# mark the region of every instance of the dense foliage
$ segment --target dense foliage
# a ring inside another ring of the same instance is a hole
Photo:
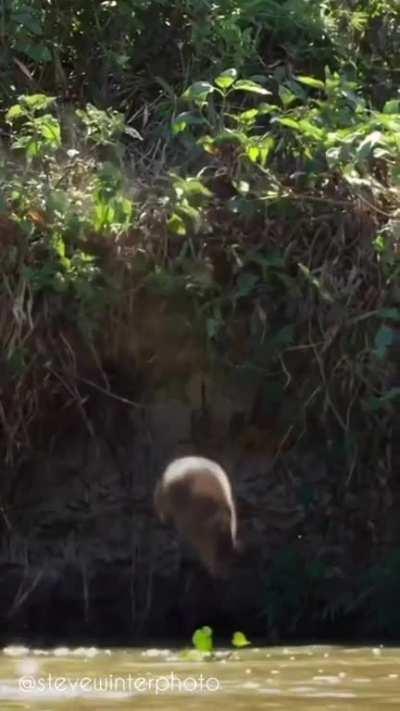
[[[371,487],[392,481],[396,467],[393,443],[399,399],[400,247],[400,10],[397,0],[176,0],[68,0],[4,0],[0,7],[1,109],[0,208],[0,324],[1,362],[0,443],[7,463],[17,462],[33,444],[43,414],[72,402],[85,418],[79,387],[88,373],[104,387],[104,360],[121,362],[126,334],[123,323],[135,330],[135,299],[145,292],[191,313],[190,334],[204,351],[208,368],[219,369],[230,381],[250,379],[259,386],[265,416],[278,412],[277,452],[325,443],[342,496],[361,482]],[[291,574],[280,592],[287,560],[269,580],[267,617],[271,624],[287,614],[293,618],[310,586],[324,579],[326,570],[306,570],[294,592]],[[366,604],[375,598],[385,610],[389,589],[398,590],[398,560],[370,570]],[[358,605],[356,598],[321,601],[325,616]],[[382,586],[383,569],[393,587]],[[380,627],[390,626],[392,619],[386,615]]]

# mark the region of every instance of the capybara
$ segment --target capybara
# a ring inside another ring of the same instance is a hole
[[[226,577],[226,576],[238,550],[236,509],[229,480],[223,469],[216,462],[195,455],[174,460],[164,471],[154,493],[154,505],[160,519],[166,523],[172,523],[181,535],[192,544],[198,553],[203,563],[213,577]]]

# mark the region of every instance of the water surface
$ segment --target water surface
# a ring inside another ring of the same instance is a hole
[[[187,709],[195,711],[207,707],[222,711],[273,709],[277,711],[356,711],[376,711],[400,708],[400,648],[362,647],[302,646],[298,647],[250,648],[236,652],[218,651],[214,660],[205,662],[182,659],[181,651],[162,649],[136,649],[62,648],[47,650],[7,647],[0,655],[0,708],[4,711],[19,709],[38,709],[42,711],[100,709],[161,709],[171,711]]]

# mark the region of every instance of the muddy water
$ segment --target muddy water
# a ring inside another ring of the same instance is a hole
[[[400,648],[363,648],[316,646],[248,649],[231,653],[220,650],[212,661],[204,662],[183,658],[181,652],[156,649],[141,650],[135,649],[110,650],[93,648],[42,650],[11,647],[2,650],[0,662],[0,710],[5,711],[17,709],[37,709],[41,711],[99,709],[159,709],[165,711],[211,708],[223,711],[270,709],[278,711],[356,711],[376,711],[400,708]]]

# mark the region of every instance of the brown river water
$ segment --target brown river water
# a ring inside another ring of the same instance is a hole
[[[207,662],[184,658],[181,651],[162,649],[136,649],[60,648],[48,650],[7,647],[1,652],[0,711],[19,709],[37,709],[41,711],[99,709],[162,709],[166,711],[210,708],[222,711],[269,709],[279,711],[356,711],[379,711],[385,709],[400,709],[400,647],[293,646],[289,647],[251,648],[232,652],[218,650],[213,660]]]

